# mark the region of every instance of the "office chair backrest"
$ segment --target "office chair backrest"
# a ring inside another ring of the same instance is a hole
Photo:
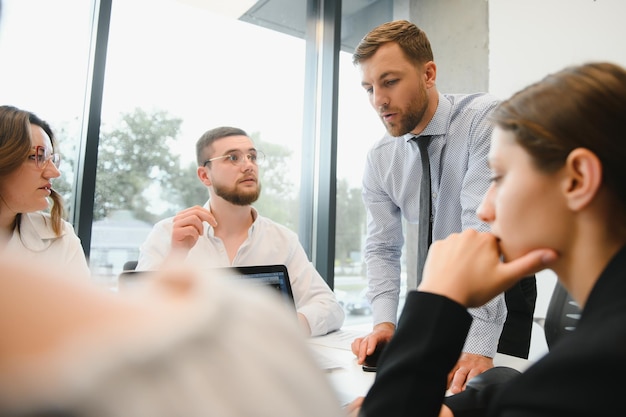
[[[117,285],[118,283],[118,290],[122,290],[127,287],[135,285],[139,283],[141,277],[151,271],[135,271],[138,264],[138,260],[131,260],[124,263],[122,272],[118,276]]]
[[[138,261],[136,260],[130,260],[126,262],[125,262],[123,266],[123,271],[128,271],[135,270],[138,264]]]
[[[577,303],[572,298],[562,285],[557,281],[550,300],[546,314],[544,329],[547,345],[549,350],[563,336],[574,330],[580,317],[581,310]]]

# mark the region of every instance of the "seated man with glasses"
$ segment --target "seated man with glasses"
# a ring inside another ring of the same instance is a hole
[[[331,290],[309,260],[295,232],[262,216],[251,206],[260,196],[259,165],[263,160],[263,153],[255,148],[252,141],[245,131],[231,127],[219,127],[205,132],[196,143],[197,171],[198,178],[209,189],[210,199],[203,207],[196,206],[183,210],[173,217],[165,219],[157,223],[141,247],[137,270],[158,270],[167,258],[182,256],[189,263],[207,268],[258,265],[284,264],[288,268],[298,319],[307,335],[318,336],[340,328],[344,319],[344,311]]]
[[[48,123],[29,111],[6,105],[0,107],[0,252],[32,260],[36,263],[59,266],[67,276],[90,277],[90,271],[79,239],[70,223],[63,220],[63,197],[53,189],[53,179],[60,177],[60,155],[55,151],[56,143],[54,135]]]

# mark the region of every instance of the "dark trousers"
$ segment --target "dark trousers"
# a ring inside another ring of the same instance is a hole
[[[529,353],[534,313],[537,295],[536,276],[532,275],[521,280],[514,286],[505,292],[505,298],[508,312],[504,327],[500,337],[497,352],[526,359],[528,358]]]

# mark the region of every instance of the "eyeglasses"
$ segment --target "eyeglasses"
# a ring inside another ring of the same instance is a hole
[[[58,168],[60,164],[61,159],[60,154],[56,153],[52,153],[47,147],[41,146],[34,146],[34,154],[29,156],[29,160],[34,160],[35,164],[38,169],[44,169],[51,160],[54,166]]]
[[[228,154],[208,159],[202,164],[205,168],[207,164],[216,160],[224,159],[236,166],[243,165],[248,161],[249,161],[255,165],[258,165],[262,163],[265,157],[264,152],[258,150],[245,154],[239,151],[233,151]]]

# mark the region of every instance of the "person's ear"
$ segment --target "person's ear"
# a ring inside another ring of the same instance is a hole
[[[208,177],[207,169],[204,168],[206,167],[198,167],[197,170],[197,175],[200,180],[204,185],[208,187],[212,185],[212,182],[209,176]]]
[[[437,69],[436,64],[432,61],[428,61],[428,62],[424,64],[424,71],[423,73],[425,78],[425,82],[426,88],[430,88],[434,86],[436,82],[436,77]]]
[[[602,164],[598,157],[591,151],[585,148],[576,148],[570,152],[566,160],[565,167],[565,175],[564,190],[567,202],[569,208],[576,211],[583,209],[591,203],[597,194],[602,184]]]

